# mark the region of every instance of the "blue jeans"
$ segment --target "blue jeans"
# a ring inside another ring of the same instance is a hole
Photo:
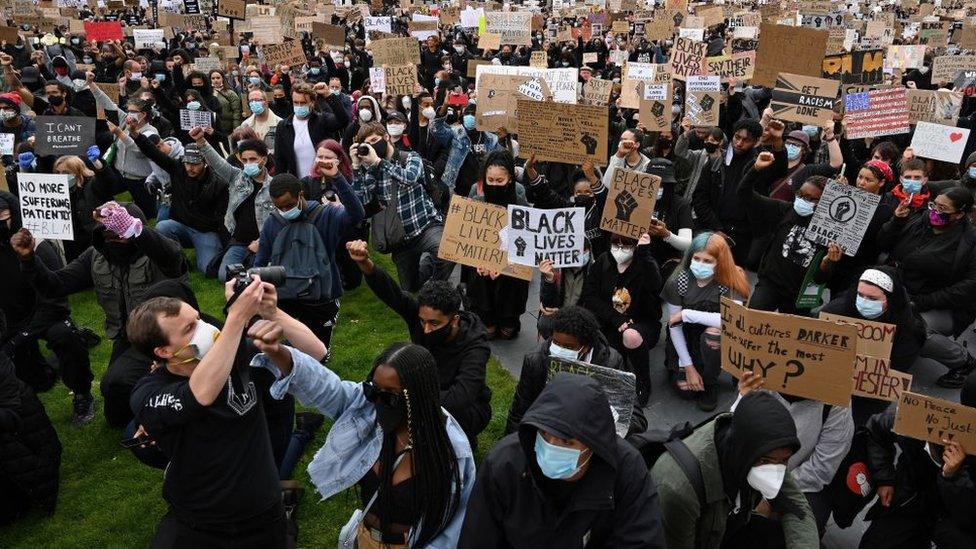
[[[164,204],[164,203],[157,202],[157,223],[170,219],[170,213],[171,205],[168,203]]]
[[[220,265],[218,273],[218,279],[222,282],[226,282],[227,278],[227,266],[235,264],[244,264],[245,267],[250,267],[250,261],[246,262],[244,261],[251,253],[245,245],[239,245],[235,244],[230,246],[227,250]]]
[[[160,233],[178,242],[185,248],[193,248],[196,252],[196,259],[198,270],[202,273],[206,273],[207,267],[210,263],[222,250],[221,241],[217,233],[199,231],[172,219],[168,219],[157,223],[156,230]]]

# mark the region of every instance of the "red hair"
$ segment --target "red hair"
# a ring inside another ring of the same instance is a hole
[[[746,276],[743,270],[736,265],[730,248],[724,236],[712,233],[707,239],[707,241],[701,250],[715,258],[716,264],[714,279],[719,283],[731,289],[744,300],[749,296],[751,290]]]
[[[339,162],[339,172],[350,181],[352,177],[351,162],[348,156],[339,143],[332,139],[326,139],[319,143],[316,149],[316,153],[320,149],[325,148],[336,154]],[[314,163],[311,172],[311,176],[315,178],[320,178],[324,175],[319,171],[317,163]]]

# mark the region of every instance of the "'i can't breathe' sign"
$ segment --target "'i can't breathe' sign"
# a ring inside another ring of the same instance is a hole
[[[73,240],[73,230],[69,190],[68,175],[62,174],[19,173],[18,183],[22,221],[23,227],[29,230],[35,237],[62,240]]]

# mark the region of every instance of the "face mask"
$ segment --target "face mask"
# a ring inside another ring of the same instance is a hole
[[[615,248],[611,248],[611,253],[614,258],[618,264],[628,264],[632,259],[634,255],[634,249],[623,249],[613,247]]]
[[[195,42],[186,42],[185,44],[188,49],[195,49],[197,45],[196,44]]]
[[[137,81],[135,82],[141,81],[142,77],[142,73],[140,72],[132,72],[130,76],[130,80],[133,81]]]
[[[60,96],[54,96],[46,98],[50,106],[56,107],[61,106],[64,102],[64,97]]]
[[[466,130],[473,131],[476,127],[476,119],[474,115],[466,114],[463,118],[463,124]]]
[[[263,113],[265,109],[264,110],[264,105],[262,101],[251,101],[248,103],[250,111],[254,114],[259,115]]]
[[[69,188],[75,186],[77,179],[78,178],[74,175],[69,175],[67,179],[68,184]]]
[[[89,57],[83,57],[83,62],[86,64],[93,64],[93,58]]]
[[[434,77],[436,78],[434,80],[435,88],[438,87],[442,79]]]
[[[929,222],[931,226],[938,227],[942,227],[948,225],[949,221],[945,215],[935,210],[929,210]]]
[[[362,108],[359,111],[359,117],[361,121],[366,122],[370,122],[373,118],[373,113],[370,109]]]
[[[261,83],[261,78],[259,77],[253,77],[253,76],[248,78],[249,83],[253,85],[257,85]]]
[[[6,121],[14,117],[17,114],[13,111],[9,110],[0,110],[0,120]]]
[[[253,178],[254,177],[261,173],[262,168],[261,168],[260,164],[254,163],[248,163],[243,166],[243,173],[249,177]]]
[[[923,66],[918,69],[920,73],[924,75],[925,74],[929,71],[929,67],[927,66]]]
[[[127,122],[131,125],[135,125],[139,124],[142,118],[141,114],[135,113],[129,113],[126,118]]]
[[[795,213],[801,217],[808,217],[813,214],[816,204],[799,197],[794,198],[793,208]]]
[[[405,126],[398,124],[387,125],[387,130],[391,137],[396,138],[401,137],[405,129]]]
[[[318,67],[313,67],[309,69],[309,73],[312,75],[319,75],[320,73],[320,68]]]
[[[429,120],[433,120],[436,116],[436,110],[432,107],[425,107],[421,112],[422,115]]]
[[[339,89],[332,89],[331,88],[330,93],[332,96],[338,96],[341,94],[341,90]]]
[[[280,215],[285,219],[289,221],[295,220],[301,213],[301,210],[299,206],[296,206],[286,211],[277,210]]]
[[[310,113],[310,108],[307,106],[294,106],[293,111],[296,117],[303,119],[308,117]]]
[[[75,88],[79,90],[84,88],[87,84],[87,81],[83,79],[76,79],[72,80],[73,85],[74,83]]]
[[[61,76],[62,77],[67,75],[68,73],[68,68],[66,67],[55,67],[54,70],[57,76]]]
[[[73,38],[72,37],[71,42],[74,45],[78,45],[80,42],[81,41],[77,38]]]
[[[704,150],[709,154],[711,154],[717,151],[719,146],[718,144],[710,142],[705,142],[704,145]]]
[[[200,361],[212,347],[220,332],[218,328],[198,319],[194,333],[189,343],[175,354],[179,354],[184,349],[192,349],[194,353],[192,357],[185,359],[175,364],[185,364],[195,360]]]
[[[199,110],[201,106],[200,102],[196,101],[191,101],[186,104],[186,108],[189,110],[193,110],[194,111]]]
[[[458,53],[463,53],[464,51],[464,47],[462,46],[456,45],[455,47],[454,45],[454,50]]]
[[[902,178],[902,189],[905,193],[910,195],[919,194],[922,188],[922,182],[918,180],[914,180],[906,179]]]
[[[817,126],[809,125],[802,126],[802,131],[807,134],[811,139],[817,136],[819,132],[819,128]]]
[[[884,303],[882,301],[865,298],[859,295],[858,295],[855,302],[858,312],[864,317],[868,319],[873,319],[879,317],[883,312]]]
[[[712,278],[714,275],[716,266],[713,264],[706,263],[693,259],[690,263],[689,269],[695,277],[696,279],[701,280]]]
[[[580,258],[584,266],[589,264],[591,255],[590,252],[585,251],[581,253]]]
[[[412,104],[411,98],[408,96],[404,96],[402,99],[401,103],[404,109],[410,109]]]
[[[570,62],[566,61],[562,61],[560,66],[567,67],[570,65]]]
[[[577,467],[582,451],[550,444],[542,437],[541,433],[537,432],[535,446],[536,460],[542,473],[547,477],[556,480],[560,480],[570,478],[576,474],[582,466]]]
[[[664,192],[663,188],[659,188],[656,193],[656,198],[657,200],[661,200],[664,194]]]
[[[371,145],[379,158],[382,159],[386,158],[388,151],[388,144],[386,140],[381,140]]]
[[[767,500],[771,500],[775,498],[779,492],[784,481],[787,469],[786,464],[767,464],[751,468],[746,479],[749,485],[756,490]]]
[[[971,179],[976,179],[976,166],[972,167],[969,167],[967,170],[968,177]]]
[[[936,459],[933,455],[933,449],[930,443],[926,442],[924,448],[926,454],[929,458],[936,466],[940,468],[940,469],[944,467],[944,461]]]
[[[164,74],[155,74],[154,77],[156,81],[160,82],[164,82],[166,79],[166,75]]]
[[[575,195],[573,198],[574,205],[580,207],[587,208],[594,203],[594,197],[591,195]]]
[[[450,321],[446,325],[423,335],[423,340],[424,344],[428,349],[443,346],[446,342],[448,337],[450,337],[452,331],[452,327]]]
[[[787,155],[789,160],[795,160],[799,158],[802,151],[801,147],[790,144],[786,144]]]
[[[401,403],[396,406],[392,406],[378,399],[374,404],[376,415],[376,422],[385,434],[393,433],[406,419],[406,411]],[[400,402],[403,402],[401,398]]]
[[[575,350],[562,347],[554,342],[550,342],[549,353],[551,357],[569,360],[578,360],[579,356],[579,352]]]

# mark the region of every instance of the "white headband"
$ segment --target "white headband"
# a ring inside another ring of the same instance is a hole
[[[889,293],[893,293],[894,284],[892,278],[884,272],[876,269],[868,269],[864,271],[859,280],[875,285]]]

